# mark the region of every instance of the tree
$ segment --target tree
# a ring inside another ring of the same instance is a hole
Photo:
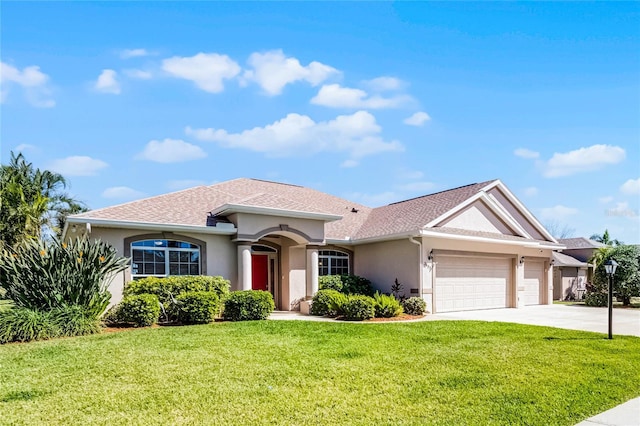
[[[609,248],[602,252],[602,257],[597,265],[595,270],[593,287],[592,291],[599,293],[606,293],[608,286],[608,278],[605,268],[605,263],[609,260],[615,260],[618,264],[616,271],[613,278],[613,291],[616,297],[622,300],[624,306],[629,306],[631,297],[640,296],[640,249],[633,245],[620,245]]]
[[[562,239],[574,237],[575,233],[575,228],[572,228],[565,224],[561,224],[559,221],[552,220],[545,223],[544,226],[549,232],[553,236],[558,239]]]
[[[591,235],[590,239],[601,243],[610,246],[620,246],[625,244],[623,242],[616,239],[611,239],[607,229],[606,228],[604,232],[602,235],[596,234]]]
[[[43,230],[48,229],[59,236],[68,214],[86,211],[86,205],[70,197],[65,191],[67,183],[62,175],[48,170],[42,170],[33,167],[32,163],[27,162],[22,153],[15,155],[12,151],[9,164],[0,166],[0,247],[14,247],[21,244],[26,240],[39,238],[43,236]]]

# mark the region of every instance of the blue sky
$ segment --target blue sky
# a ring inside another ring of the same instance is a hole
[[[608,229],[614,238],[640,244],[640,3],[484,3],[353,3],[65,2],[59,3],[1,2],[1,151],[3,164],[12,150],[21,150],[36,166],[59,171],[70,180],[70,192],[93,208],[243,176],[300,184],[374,206],[499,177],[542,222],[575,229],[574,236],[588,236]]]

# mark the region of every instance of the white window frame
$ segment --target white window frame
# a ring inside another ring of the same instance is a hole
[[[181,252],[198,253],[198,275],[202,275],[202,266],[201,249],[199,245],[188,241],[184,241],[176,239],[144,239],[133,241],[130,246],[132,263],[131,264],[131,276],[134,280],[135,278],[154,277],[164,277],[171,276],[170,271],[170,252]],[[134,273],[134,267],[138,268],[134,260],[134,250],[146,251],[148,250],[155,251],[160,251],[164,252],[165,272],[164,274],[152,274]],[[136,246],[135,243],[140,243],[146,241],[162,241],[166,242],[166,246],[162,247],[148,246]],[[198,248],[185,248],[169,247],[169,241],[174,241],[180,243],[194,245]],[[194,262],[188,262],[189,266]],[[180,274],[174,274],[174,276],[180,276]],[[188,275],[193,275],[190,272]]]
[[[319,250],[318,255],[319,260],[318,271],[320,276],[331,275],[337,275],[332,269],[332,264],[331,260],[336,259],[347,260],[347,270],[346,275],[351,273],[350,265],[351,257],[350,253],[341,250],[331,249],[329,250]],[[324,262],[327,262],[326,266],[327,268],[327,274],[323,275],[320,270],[324,267]],[[338,253],[341,255],[327,254],[322,253],[329,253],[332,252]],[[344,267],[340,267],[341,269]]]

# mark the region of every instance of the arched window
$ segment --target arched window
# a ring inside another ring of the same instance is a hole
[[[321,250],[318,252],[319,256],[319,276],[330,275],[341,275],[350,273],[349,266],[349,254],[344,252],[333,250]]]
[[[172,275],[200,275],[201,271],[200,252],[200,246],[187,242],[174,240],[154,239],[136,241],[131,243],[132,269],[132,275],[133,279],[150,276],[157,276],[162,277]]]

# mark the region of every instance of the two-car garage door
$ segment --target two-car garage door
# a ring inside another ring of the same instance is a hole
[[[439,256],[436,267],[435,310],[439,312],[498,308],[506,308],[509,304],[512,270],[512,259],[506,258],[473,257],[453,256]]]
[[[442,255],[438,257],[436,267],[435,298],[435,312],[442,312],[500,308],[512,306],[511,299],[513,259],[509,258],[502,258],[463,256],[448,256]],[[542,293],[544,281],[544,263],[540,261],[533,261],[527,260],[524,265],[524,276],[523,287],[518,290],[522,305],[537,305],[543,302]]]

